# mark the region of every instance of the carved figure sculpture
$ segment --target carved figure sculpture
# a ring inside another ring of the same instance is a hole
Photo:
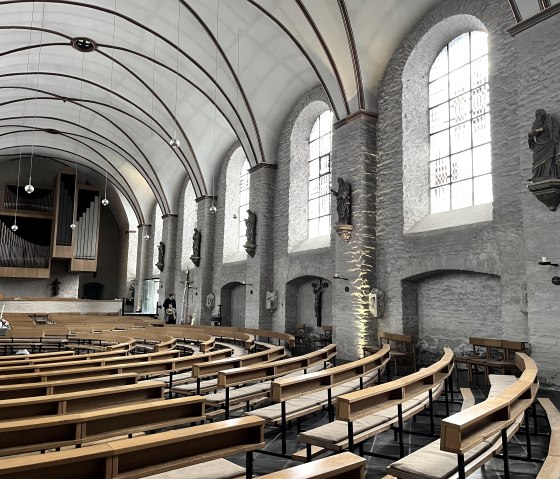
[[[201,233],[199,229],[195,228],[194,227],[194,231],[192,239],[193,239],[192,247],[193,253],[190,258],[193,263],[198,267],[200,263],[200,255],[201,237]]]
[[[314,303],[314,307],[315,315],[317,322],[317,326],[322,326],[322,295],[326,284],[319,278],[317,281],[312,283],[313,291],[315,296]]]
[[[163,272],[165,264],[164,265],[165,255],[165,245],[161,240],[158,246],[158,262],[154,265],[158,268],[160,272]]]
[[[277,306],[278,299],[277,298],[277,291],[267,291],[266,294],[266,309],[272,312],[276,310]]]
[[[254,256],[256,247],[255,239],[256,233],[256,224],[257,218],[255,213],[248,209],[247,212],[247,218],[245,219],[246,229],[246,243],[244,247],[248,254],[252,257]]]
[[[337,209],[338,219],[337,224],[342,224],[349,225],[351,218],[351,185],[343,180],[342,177],[337,178],[338,186],[338,192],[331,188],[331,191],[335,196],[337,200]]]
[[[209,293],[206,297],[206,307],[211,310],[214,308],[215,300],[215,296],[213,293]]]
[[[560,178],[558,164],[559,158],[558,158],[560,142],[560,123],[556,117],[546,113],[545,109],[537,109],[535,113],[535,119],[531,130],[528,134],[528,140],[529,148],[533,151],[532,172],[532,181],[554,178]]]

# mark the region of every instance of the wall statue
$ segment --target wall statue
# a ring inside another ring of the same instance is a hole
[[[368,297],[369,301],[369,309],[372,314],[373,318],[379,318],[383,317],[385,309],[385,297],[384,299],[385,293],[381,290],[376,288],[372,288],[369,293]]]
[[[322,326],[322,297],[324,289],[328,287],[328,283],[324,282],[320,277],[317,281],[312,283],[313,291],[315,296],[314,303],[314,307],[315,315],[317,322],[317,326]]]
[[[206,297],[206,307],[211,310],[214,308],[215,300],[215,296],[213,293],[209,293]]]
[[[528,135],[528,140],[529,148],[533,151],[532,172],[532,181],[538,181],[553,178],[560,179],[558,163],[560,161],[558,156],[560,143],[560,125],[558,119],[554,116],[546,113],[545,109],[537,109],[535,113],[535,120]]]
[[[154,265],[158,268],[160,272],[163,272],[165,265],[164,263],[165,259],[165,245],[161,240],[158,246],[158,262]]]
[[[278,300],[278,296],[277,291],[267,291],[266,294],[266,309],[272,312],[276,310],[277,308]]]
[[[351,225],[351,185],[343,180],[342,177],[337,178],[338,186],[338,192],[331,188],[331,192],[335,195],[337,202],[337,209],[338,219],[337,224],[344,225]]]
[[[52,296],[56,297],[59,296],[60,292],[61,281],[57,278],[53,281],[52,286]]]
[[[254,256],[256,247],[256,243],[255,239],[256,235],[256,224],[257,218],[255,213],[248,209],[247,212],[247,218],[245,219],[246,229],[246,243],[244,247],[247,253],[252,257]]]
[[[200,258],[201,236],[201,232],[199,229],[195,228],[194,227],[194,231],[192,239],[193,239],[192,247],[193,253],[190,258],[193,263],[198,267],[200,264]]]

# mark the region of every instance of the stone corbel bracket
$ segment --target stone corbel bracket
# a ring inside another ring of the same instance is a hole
[[[257,245],[255,244],[244,244],[243,246],[249,256],[254,257]]]
[[[529,191],[540,201],[548,207],[550,211],[555,211],[560,203],[560,179],[552,178],[539,181],[529,181],[528,186]]]
[[[353,232],[353,226],[351,225],[337,224],[333,227],[341,239],[347,243],[350,241],[352,230]]]

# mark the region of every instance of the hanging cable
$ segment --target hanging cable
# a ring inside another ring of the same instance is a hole
[[[177,34],[176,57],[175,85],[175,101],[174,116],[175,128],[173,137],[170,139],[169,143],[171,147],[176,149],[180,147],[180,141],[177,136],[177,129],[178,119],[177,115],[178,93],[178,76],[179,60],[180,38],[181,7],[181,3],[177,1],[178,7],[178,13]]]
[[[218,45],[216,45],[215,54],[215,66],[214,99],[214,115],[213,136],[213,140],[212,159],[215,159],[216,141],[216,133],[217,111],[217,106],[216,102],[217,96],[218,70]],[[213,214],[217,213],[217,209],[214,203],[215,193],[215,168],[213,168],[212,179],[212,204],[209,211]],[[216,41],[219,45],[219,22],[220,0],[218,0],[216,14]]]

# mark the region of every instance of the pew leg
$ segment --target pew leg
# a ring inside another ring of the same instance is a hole
[[[286,439],[287,432],[286,417],[286,406],[285,401],[281,401],[281,412],[282,416],[281,429],[282,451],[282,455],[286,455],[287,450]]]
[[[229,419],[229,387],[226,387],[225,390],[225,418],[226,420]]]
[[[435,434],[435,429],[434,412],[433,405],[434,407],[433,400],[433,394],[431,388],[429,391],[429,395],[430,415],[430,434],[433,435]]]
[[[362,458],[364,455],[364,441],[363,441],[359,443],[358,448],[359,454]]]
[[[172,399],[173,397],[172,389],[173,385],[173,372],[170,372],[169,379],[169,392],[168,399]]]
[[[197,378],[197,395],[200,395],[201,383],[201,378]]]
[[[307,443],[306,446],[306,461],[304,462],[311,462],[312,448],[310,443]]]
[[[398,403],[398,424],[399,444],[399,448],[400,458],[403,458],[405,454],[404,453],[404,448],[403,427],[403,423],[402,404]]]
[[[354,449],[353,434],[353,425],[352,421],[349,421],[348,424],[348,448],[349,452],[353,453]]]
[[[328,388],[327,393],[328,397],[327,401],[328,415],[328,419],[331,423],[334,419],[332,400],[332,393],[331,388]]]
[[[448,389],[449,382],[447,377],[444,382],[445,400],[446,413],[446,417],[448,417],[450,414],[449,398]]]
[[[504,477],[505,479],[509,479],[510,477],[509,466],[508,449],[508,445],[507,430],[508,429],[504,428],[501,433],[502,443],[502,453],[504,464]]]
[[[253,475],[253,455],[252,451],[248,451],[250,452],[246,452],[246,479],[252,479]]]
[[[528,460],[532,461],[532,447],[531,442],[530,431],[529,414],[527,408],[524,412],[524,416],[525,434],[527,449],[527,456]],[[533,406],[535,405],[534,403]]]
[[[464,455],[462,454],[458,454],[458,475],[459,479],[465,479],[465,468]]]

